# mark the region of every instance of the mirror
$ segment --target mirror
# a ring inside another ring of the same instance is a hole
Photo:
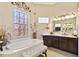
[[[74,18],[66,19],[57,21],[53,21],[53,29],[54,27],[53,32],[56,33],[54,32],[59,32],[69,34],[73,34],[76,29],[76,17]]]

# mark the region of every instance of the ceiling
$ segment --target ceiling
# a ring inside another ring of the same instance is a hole
[[[55,2],[33,2],[33,4],[37,4],[44,5],[52,5],[57,3]]]

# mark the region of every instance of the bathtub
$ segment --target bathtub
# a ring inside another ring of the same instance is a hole
[[[42,41],[38,39],[30,39],[22,38],[20,39],[12,41],[14,42],[10,41],[10,44],[7,44],[4,48],[3,46],[3,51],[0,51],[0,57],[35,57],[39,55],[41,53],[47,49],[47,47],[43,45],[43,41]]]

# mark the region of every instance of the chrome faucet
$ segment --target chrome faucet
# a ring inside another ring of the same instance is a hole
[[[3,47],[3,41],[0,41],[0,50],[3,51],[2,45]]]

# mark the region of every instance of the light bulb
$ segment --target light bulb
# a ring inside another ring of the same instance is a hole
[[[61,18],[58,18],[58,20],[61,20]]]
[[[72,14],[71,16],[70,14],[70,18],[74,18],[76,16]]]
[[[68,15],[64,17],[66,18],[64,19],[67,19],[71,17]]]
[[[63,20],[66,18],[62,17],[60,18]]]
[[[57,19],[55,18],[52,20],[57,21]]]

